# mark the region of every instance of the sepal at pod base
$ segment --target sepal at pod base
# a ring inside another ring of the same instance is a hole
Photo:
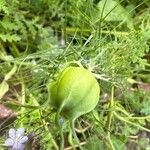
[[[99,100],[100,91],[100,87],[97,81],[91,72],[84,68],[80,67],[68,67],[62,71],[59,75],[57,80],[56,81],[49,84],[48,87],[50,101],[50,105],[60,112],[60,115],[67,119],[72,120],[73,120],[84,114],[89,112],[94,109],[97,104]]]

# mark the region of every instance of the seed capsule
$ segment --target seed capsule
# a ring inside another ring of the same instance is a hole
[[[58,111],[59,111],[62,116],[66,118],[71,120],[75,119],[84,114],[89,112],[94,109],[97,104],[99,100],[100,87],[97,81],[92,74],[92,73],[85,69],[80,67],[67,67],[59,76],[56,82],[51,83],[48,87],[49,89],[50,101],[50,105],[54,107]]]

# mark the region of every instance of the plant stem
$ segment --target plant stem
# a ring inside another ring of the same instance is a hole
[[[114,86],[112,86],[111,97],[109,107],[110,110],[108,115],[106,127],[107,130],[106,133],[107,134],[106,137],[109,143],[110,148],[111,150],[115,150],[115,149],[111,140],[110,134],[110,130],[112,121],[113,113],[112,108],[114,104],[114,98],[113,100],[114,94]]]
[[[17,47],[14,43],[11,43],[10,50],[12,54],[16,57],[19,57],[20,55],[20,53]]]
[[[105,0],[104,5],[103,5],[101,14],[99,22],[99,29],[98,36],[99,34],[99,39],[101,39],[102,27],[101,28],[102,23],[104,10],[107,2],[107,0]]]
[[[5,54],[6,54],[6,51],[2,43],[0,41],[0,48],[2,53]]]
[[[64,138],[63,129],[63,125],[60,129],[61,142],[60,143],[60,150],[63,150],[64,148]]]
[[[118,119],[125,122],[137,127],[148,132],[150,132],[150,130],[138,124],[137,124],[125,119],[116,113],[114,111],[114,116]],[[130,117],[130,119],[131,119],[131,118]]]
[[[24,105],[25,103],[25,95],[26,97],[25,92],[25,86],[23,76],[21,71],[20,79],[21,77],[21,104]],[[21,111],[22,117],[23,117],[25,109],[24,107],[21,107]],[[23,126],[23,123],[21,121],[21,126]]]
[[[70,123],[70,132],[68,138],[68,140],[70,144],[71,145],[73,150],[75,150],[75,146],[73,142],[72,134],[72,130],[71,125]]]
[[[118,36],[125,36],[130,34],[127,32],[114,31],[110,31],[102,30],[101,33],[106,34],[112,34]],[[66,30],[66,32],[91,32],[91,30],[86,28],[85,29],[75,28],[71,28],[67,27]]]
[[[71,129],[74,137],[80,149],[82,150],[82,148],[80,144],[80,142],[75,131],[74,122],[74,120],[72,120],[71,123]]]
[[[60,148],[58,149],[63,150],[64,148],[64,140],[63,127],[63,123],[61,126],[59,121],[60,117],[59,118],[60,114],[59,116],[60,112],[61,109],[60,108],[56,114],[56,119],[55,117],[56,121],[56,124],[58,127],[60,135],[61,140],[60,143]]]

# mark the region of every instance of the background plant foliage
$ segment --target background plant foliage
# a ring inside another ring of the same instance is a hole
[[[59,145],[59,132],[55,124],[54,115],[53,111],[48,107],[37,109],[40,106],[47,100],[47,83],[55,80],[58,73],[63,68],[71,62],[77,62],[81,64],[86,68],[92,71],[98,80],[101,87],[101,97],[98,105],[93,112],[79,118],[76,124],[76,129],[79,139],[85,150],[110,149],[114,149],[118,150],[125,149],[135,149],[139,150],[146,149],[150,149],[149,139],[150,135],[149,125],[150,119],[150,111],[149,107],[150,101],[149,89],[150,75],[149,53],[150,39],[150,0],[130,0],[126,1],[122,0],[63,0],[65,1],[57,0],[0,0],[0,100],[1,104],[5,104],[11,109],[17,111],[17,118],[13,123],[3,126],[4,121],[1,121],[0,127],[0,143],[2,146],[7,136],[7,128],[24,126],[28,133],[35,133],[32,142],[38,141],[37,147],[41,149],[57,149]],[[69,147],[68,140],[69,128],[64,128],[65,144],[65,148]],[[33,145],[27,149],[33,149]]]

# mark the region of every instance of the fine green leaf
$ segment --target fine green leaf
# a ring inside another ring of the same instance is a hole
[[[16,34],[12,34],[12,35],[8,33],[6,34],[2,34],[1,32],[0,37],[0,39],[5,42],[7,41],[11,42],[15,41],[13,42],[19,41],[22,39]]]

